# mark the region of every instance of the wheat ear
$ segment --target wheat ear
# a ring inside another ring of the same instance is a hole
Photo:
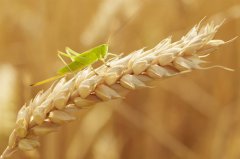
[[[210,23],[202,27],[199,24],[195,26],[184,36],[178,42],[172,42],[170,37],[166,38],[152,49],[145,51],[142,49],[136,51],[122,58],[115,58],[108,62],[108,66],[103,65],[94,70],[87,68],[81,71],[68,81],[64,78],[54,84],[46,91],[41,91],[28,103],[23,106],[18,113],[15,127],[9,138],[9,143],[1,158],[5,158],[11,155],[15,150],[19,149],[25,151],[36,149],[40,144],[37,137],[57,130],[63,124],[75,120],[76,116],[75,112],[81,111],[82,108],[90,107],[96,103],[100,102],[124,97],[127,92],[134,90],[140,87],[147,87],[146,82],[149,81],[171,76],[178,75],[196,69],[206,69],[199,65],[205,63],[202,59],[223,45],[229,42],[225,42],[222,40],[213,40],[214,37],[221,24],[217,25]],[[222,67],[220,66],[211,66],[214,67]]]

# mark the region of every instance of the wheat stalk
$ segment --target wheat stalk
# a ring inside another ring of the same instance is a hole
[[[100,102],[124,97],[127,92],[134,90],[140,87],[147,87],[146,82],[162,78],[181,74],[196,69],[207,69],[199,65],[205,62],[202,58],[205,57],[217,49],[222,45],[232,41],[225,42],[222,40],[213,40],[213,39],[221,24],[217,25],[210,23],[200,28],[200,23],[195,26],[180,40],[172,43],[171,36],[165,39],[152,49],[145,51],[142,49],[136,51],[122,58],[115,58],[108,62],[109,66],[103,65],[94,70],[87,68],[81,71],[68,81],[64,78],[54,84],[46,91],[41,91],[28,103],[23,106],[18,113],[15,127],[9,138],[9,143],[1,158],[5,158],[11,155],[14,151],[19,149],[25,151],[36,149],[40,144],[37,137],[57,130],[63,124],[72,121],[76,119],[76,112],[81,111],[82,108],[90,107],[96,103]],[[222,67],[220,66],[213,66],[207,68],[218,67]]]

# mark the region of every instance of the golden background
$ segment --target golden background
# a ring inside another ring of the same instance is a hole
[[[154,83],[155,88],[139,90],[131,92],[124,101],[116,101],[99,104],[88,110],[84,110],[81,114],[79,120],[66,125],[59,132],[48,135],[41,138],[41,147],[35,152],[18,152],[11,158],[18,159],[138,159],[240,159],[240,93],[239,76],[240,56],[240,39],[235,41],[221,48],[207,59],[213,63],[235,68],[235,72],[230,72],[219,69],[214,69],[203,71],[196,71],[188,74],[159,81]],[[17,112],[23,104],[31,99],[39,90],[47,88],[50,84],[43,85],[39,87],[29,87],[30,84],[54,75],[56,70],[63,65],[57,57],[57,50],[63,51],[66,46],[80,52],[101,43],[105,43],[110,35],[110,51],[116,53],[127,53],[145,46],[152,47],[165,38],[173,34],[173,40],[178,40],[194,25],[206,16],[206,22],[213,20],[217,21],[227,18],[225,23],[218,32],[217,38],[227,40],[240,35],[240,0],[234,0],[109,0],[43,0],[39,1],[27,0],[0,0],[0,134],[0,152],[2,152],[7,144],[8,136],[13,128]]]

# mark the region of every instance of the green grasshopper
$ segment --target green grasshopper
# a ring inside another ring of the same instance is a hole
[[[122,55],[117,55],[110,53],[108,53],[108,44],[102,44],[82,53],[78,53],[67,47],[66,49],[66,53],[60,52],[59,51],[58,56],[66,66],[62,68],[57,71],[57,75],[42,81],[36,83],[31,85],[32,86],[42,85],[42,84],[58,79],[67,75],[68,74],[76,72],[81,70],[91,65],[97,61],[102,61],[105,65],[105,60],[108,55],[111,55],[116,57],[120,57]],[[64,56],[69,58],[73,61],[72,62],[68,64],[63,60],[62,56]],[[115,31],[115,33],[119,32],[132,18],[129,18],[127,22]],[[134,17],[138,12],[137,10],[136,13],[131,17]],[[111,35],[110,34],[108,41],[109,43],[110,39]]]
[[[66,66],[61,68],[57,71],[57,75],[42,81],[36,83],[31,85],[32,86],[42,85],[43,84],[60,78],[67,75],[68,74],[76,72],[81,70],[88,66],[89,66],[96,62],[100,60],[101,61],[104,63],[105,63],[105,59],[107,56],[108,55],[113,55],[115,54],[108,53],[108,44],[103,44],[93,48],[82,53],[78,53],[67,47],[66,49],[66,53],[60,52],[59,50],[58,55],[58,56],[63,62]],[[68,64],[63,60],[62,56],[64,56],[69,58],[73,61],[72,62]]]

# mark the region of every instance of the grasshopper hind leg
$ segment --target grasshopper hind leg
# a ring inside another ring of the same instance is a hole
[[[70,54],[69,52],[65,53],[64,53],[60,51],[58,51],[58,55],[67,57],[71,59],[71,61],[74,61],[75,56]]]
[[[59,51],[58,56],[62,62],[63,62],[65,66],[67,66],[70,71],[72,72],[71,68],[70,68],[66,62],[62,57],[61,55],[64,55],[60,53],[62,52],[60,52]]]
[[[76,56],[78,56],[80,54],[68,47],[65,48],[67,54],[71,56],[71,55]]]

